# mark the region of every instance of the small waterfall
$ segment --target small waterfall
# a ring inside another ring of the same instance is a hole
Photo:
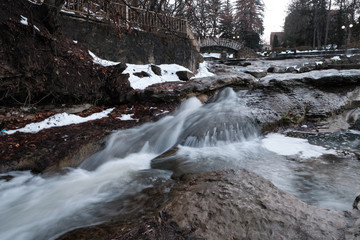
[[[298,161],[295,156],[285,156],[267,149],[264,145],[264,139],[259,133],[253,113],[247,106],[243,97],[246,91],[235,92],[231,89],[225,89],[206,105],[202,105],[198,99],[192,98],[184,102],[178,110],[156,122],[148,123],[132,129],[117,131],[110,136],[105,148],[87,159],[77,169],[68,169],[65,173],[47,177],[26,172],[12,172],[0,175],[0,240],[30,240],[53,239],[65,232],[76,228],[106,221],[109,213],[116,214],[121,213],[129,200],[128,196],[138,196],[143,189],[154,186],[156,182],[163,183],[169,181],[171,175],[192,172],[201,172],[222,169],[231,169],[244,168],[257,173],[272,181],[276,186],[291,193],[305,201],[327,207],[346,209],[346,202],[353,200],[349,193],[360,191],[359,187],[344,183],[360,181],[357,173],[360,169],[358,161],[349,161],[339,158],[302,160]],[[351,140],[358,145],[358,132],[352,132]],[[277,138],[267,137],[267,142],[278,146]],[[312,197],[321,191],[321,200]],[[297,152],[309,151],[307,145]],[[295,141],[294,146],[308,143]],[[291,138],[287,138],[281,143],[285,145]],[[331,182],[331,190],[325,187]]]
[[[197,98],[192,98],[184,102],[181,106],[172,116],[168,116],[154,123],[147,123],[139,127],[131,129],[119,131],[111,136],[104,150],[96,154],[83,162],[79,167],[89,170],[93,170],[106,162],[116,158],[122,158],[132,153],[143,152],[149,152],[156,155],[159,155],[177,145],[181,144],[194,147],[199,146],[224,144],[226,143],[243,140],[252,136],[257,136],[258,131],[253,122],[250,110],[244,104],[241,99],[241,92],[237,94],[232,89],[228,88],[221,92],[213,102],[203,106]]]
[[[136,194],[146,187],[150,187],[156,179],[169,179],[171,172],[160,170],[151,170],[146,179],[140,179],[137,173],[143,170],[150,169],[151,160],[179,144],[196,147],[221,143],[238,141],[251,135],[256,135],[256,127],[248,127],[247,119],[250,117],[241,117],[249,111],[243,107],[239,95],[231,89],[226,89],[211,103],[203,106],[198,99],[192,98],[184,102],[179,109],[170,116],[167,116],[156,122],[150,123],[131,129],[116,131],[108,140],[105,149],[90,157],[81,164],[80,168],[68,170],[65,174],[49,177],[34,175],[29,172],[14,172],[6,174],[0,174],[0,178],[9,174],[14,177],[10,181],[0,180],[0,239],[4,240],[25,239],[50,239],[65,231],[78,227],[96,223],[102,221],[99,205],[103,205],[125,195]]]

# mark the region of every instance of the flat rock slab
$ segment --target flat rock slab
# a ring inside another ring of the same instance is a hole
[[[141,221],[122,223],[112,223],[76,230],[64,235],[59,239],[95,239],[101,236],[102,239],[355,239],[360,232],[360,212],[357,210],[339,211],[323,209],[308,205],[290,194],[280,190],[267,180],[254,173],[244,170],[228,170],[205,173],[184,175],[178,179],[176,186],[172,189],[168,203],[160,208],[158,213]]]
[[[293,80],[302,81],[307,83],[316,81],[319,83],[323,82],[326,86],[330,81],[332,83],[337,82],[343,84],[352,83],[352,84],[360,82],[360,70],[356,69],[348,70],[340,70],[330,69],[328,70],[321,70],[308,72],[304,73],[294,74],[290,73],[284,74],[270,74],[260,79],[261,82],[266,84],[272,81],[286,81]]]
[[[143,90],[132,91],[127,95],[127,99],[132,102],[133,101],[157,101],[161,102],[176,101],[180,101],[189,97],[194,96],[198,96],[203,94],[207,94],[211,95],[210,92],[215,92],[227,87],[237,87],[250,88],[256,84],[257,80],[256,78],[249,74],[239,72],[239,73],[226,74],[209,77],[199,78],[193,79],[187,82],[168,82],[157,84],[152,85]]]

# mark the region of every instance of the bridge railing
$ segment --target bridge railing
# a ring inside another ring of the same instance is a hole
[[[243,48],[243,43],[234,40],[222,38],[208,38],[206,39],[202,39],[200,42],[200,47],[201,47],[219,46],[232,49],[237,51]]]
[[[66,10],[67,10],[89,18],[100,20],[109,20],[121,25],[139,28],[148,31],[165,30],[187,34],[188,32],[187,20],[180,18],[165,15],[139,8],[131,7],[127,5],[107,0],[66,0],[64,6]]]

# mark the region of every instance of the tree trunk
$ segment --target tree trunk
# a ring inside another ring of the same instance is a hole
[[[330,16],[332,0],[329,0],[329,6],[327,14],[326,27],[325,34],[325,38],[324,42],[325,48],[327,47],[328,37],[329,28],[330,20]]]

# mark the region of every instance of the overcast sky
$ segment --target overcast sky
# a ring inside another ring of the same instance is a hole
[[[264,40],[269,43],[270,39],[270,33],[273,32],[279,32],[283,30],[284,20],[286,16],[287,7],[289,3],[292,0],[263,0],[263,1],[265,5],[264,24],[265,29],[263,37]]]

